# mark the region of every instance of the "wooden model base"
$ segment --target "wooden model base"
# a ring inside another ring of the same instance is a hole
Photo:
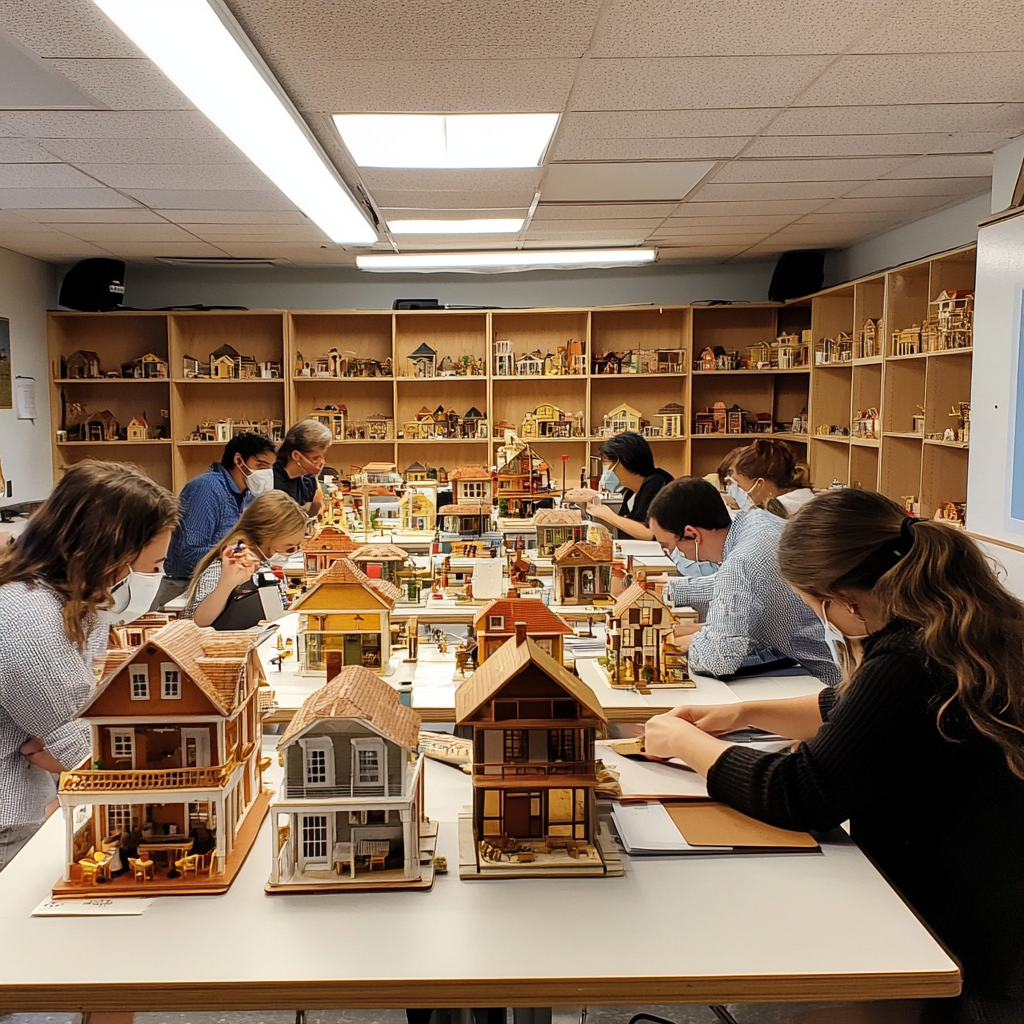
[[[438,825],[436,821],[422,823],[419,847],[421,877],[415,880],[405,879],[401,870],[368,871],[353,878],[333,871],[323,871],[321,877],[311,878],[307,881],[273,885],[268,881],[264,890],[270,894],[304,893],[308,894],[396,890],[417,891],[429,891],[433,887],[435,876],[434,859],[437,843]]]
[[[273,792],[265,788],[257,798],[246,816],[237,836],[233,850],[226,857],[223,873],[210,875],[196,874],[167,879],[167,869],[161,860],[155,863],[153,880],[137,882],[129,870],[103,883],[93,884],[60,880],[53,887],[52,894],[55,899],[87,896],[122,897],[130,896],[199,895],[219,895],[227,892],[246,859],[255,842],[264,818],[268,811]]]
[[[553,851],[546,855],[539,855],[532,862],[490,861],[478,853],[471,814],[467,812],[459,815],[459,871],[461,879],[565,877],[618,877],[624,874],[620,851],[612,838],[608,825],[603,823],[593,849],[596,856],[588,859],[572,859],[566,850]]]

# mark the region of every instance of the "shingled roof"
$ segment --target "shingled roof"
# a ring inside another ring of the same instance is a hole
[[[635,582],[620,595],[612,609],[611,617],[621,617],[637,600],[646,595],[652,597],[666,609],[672,611],[669,607],[654,589],[641,582]]]
[[[538,598],[497,598],[480,608],[474,619],[474,626],[478,632],[486,627],[486,616],[495,615],[504,616],[505,629],[491,632],[500,632],[514,633],[516,622],[526,622],[528,635],[572,634],[571,627]]]
[[[401,704],[398,692],[375,673],[361,666],[347,666],[336,676],[307,698],[278,742],[278,748],[283,747],[317,721],[335,719],[356,719],[366,722],[382,735],[404,748],[413,749],[417,747],[421,721],[420,715],[412,709]]]
[[[578,525],[582,522],[580,510],[576,509],[561,509],[541,509],[536,512],[533,518],[533,526],[566,525]]]
[[[558,547],[554,553],[554,560],[556,564],[568,558],[576,551],[594,563],[611,562],[613,557],[613,548],[611,540],[604,539],[596,543],[569,540]]]
[[[490,471],[481,465],[468,465],[456,469],[449,474],[449,480],[490,480],[492,475]]]
[[[581,704],[596,718],[602,721],[607,720],[602,706],[591,688],[528,638],[522,644],[513,636],[479,666],[468,679],[457,688],[455,696],[456,723],[462,723],[488,701],[494,698],[502,688],[529,665],[533,664]]]
[[[353,540],[343,531],[334,527],[322,527],[315,536],[302,541],[301,547],[304,552],[310,552],[327,551],[346,554],[356,550],[357,546]]]
[[[405,561],[409,556],[407,551],[394,544],[366,544],[358,548],[350,555],[353,562],[366,561]]]
[[[476,515],[490,515],[491,508],[491,504],[488,500],[487,502],[473,503],[452,504],[443,506],[438,510],[438,514],[445,515],[461,515],[465,516]]]
[[[310,585],[308,590],[298,596],[291,605],[290,611],[297,611],[310,599],[312,595],[324,585],[335,584],[363,586],[368,592],[375,594],[389,608],[394,606],[400,592],[386,581],[369,579],[347,556],[338,559],[317,575]]]

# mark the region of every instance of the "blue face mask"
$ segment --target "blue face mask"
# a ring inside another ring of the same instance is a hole
[[[718,571],[719,566],[715,562],[690,559],[675,546],[668,554],[668,556],[682,576],[691,577],[701,577],[713,575]],[[695,554],[699,557],[699,543],[694,537],[695,547]]]
[[[731,478],[727,478],[727,493],[736,503],[741,512],[745,512],[756,507],[756,504],[747,491],[743,490],[737,482]]]
[[[603,471],[600,480],[599,485],[601,489],[608,493],[613,493],[619,491],[622,487],[621,482],[616,475],[613,468],[609,467]]]

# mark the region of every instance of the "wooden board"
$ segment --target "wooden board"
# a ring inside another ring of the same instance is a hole
[[[724,804],[706,801],[676,802],[664,801],[663,805],[674,823],[688,843],[693,846],[715,846],[750,847],[770,849],[819,849],[818,843],[807,833],[786,830],[760,822]]]

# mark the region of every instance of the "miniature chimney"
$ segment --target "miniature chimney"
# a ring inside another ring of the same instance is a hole
[[[328,682],[339,675],[342,669],[342,652],[339,650],[330,650],[326,652],[326,676]]]
[[[516,644],[518,647],[524,644],[527,638],[527,624],[524,622],[515,622]]]

